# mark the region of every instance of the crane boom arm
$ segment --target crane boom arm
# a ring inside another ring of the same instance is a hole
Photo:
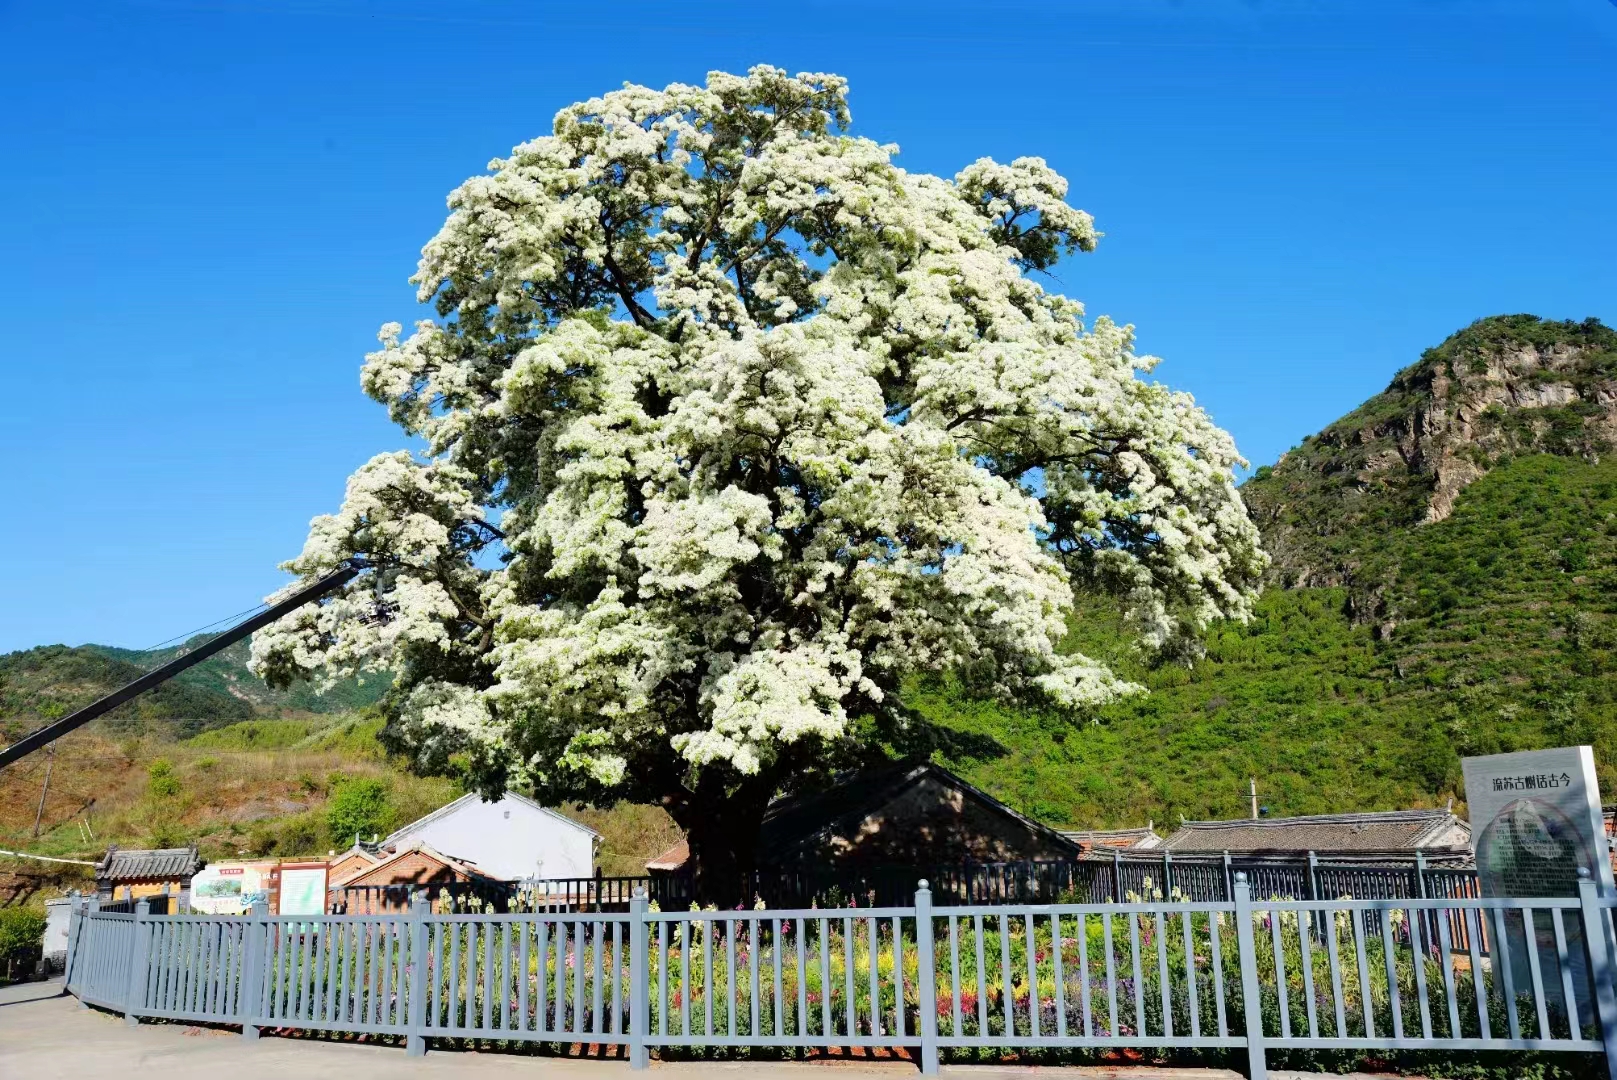
[[[0,750],[0,769],[41,748],[185,670],[204,661],[262,627],[348,583],[364,569],[364,563],[351,559],[334,571],[260,613],[221,633],[193,650],[142,676],[72,714],[27,734],[16,742]]]

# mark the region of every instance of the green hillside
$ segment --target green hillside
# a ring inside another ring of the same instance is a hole
[[[1617,792],[1617,462],[1600,459],[1611,430],[1609,373],[1617,367],[1617,335],[1598,323],[1549,323],[1509,316],[1480,322],[1431,351],[1380,395],[1247,484],[1249,502],[1277,551],[1277,579],[1249,625],[1220,625],[1208,635],[1206,657],[1192,666],[1148,664],[1121,642],[1117,618],[1102,609],[1076,622],[1073,647],[1112,659],[1152,693],[1107,708],[1087,727],[977,699],[948,682],[916,687],[912,703],[932,721],[967,738],[946,738],[946,760],[992,791],[1045,820],[1087,827],[1242,815],[1249,777],[1276,815],[1406,807],[1463,799],[1460,755],[1592,742],[1607,792]]]
[[[290,713],[337,713],[373,704],[386,691],[387,679],[347,680],[322,695],[306,684],[283,691],[272,690],[247,670],[248,644],[241,642],[112,712],[106,722],[114,727],[131,728],[161,722],[174,736],[184,736],[260,716],[278,716]],[[167,650],[137,651],[94,645],[75,647],[52,645],[0,655],[0,733],[10,738],[71,712],[208,640],[204,635]]]

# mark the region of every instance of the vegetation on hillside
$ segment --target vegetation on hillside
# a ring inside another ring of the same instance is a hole
[[[12,766],[0,791],[0,847],[58,857],[94,861],[111,845],[163,847],[196,843],[205,858],[317,856],[350,845],[355,835],[384,835],[465,793],[453,778],[418,776],[384,753],[376,738],[382,722],[373,712],[335,716],[245,720],[182,740],[159,729],[123,733],[100,722],[68,736],[58,746],[38,839],[31,833],[49,759],[41,753]],[[598,862],[606,874],[642,873],[645,861],[673,844],[680,835],[666,814],[657,807],[624,805],[599,811],[557,807],[603,833]],[[36,901],[89,881],[89,867],[0,858],[0,904]]]
[[[1462,493],[1449,519],[1385,538],[1401,567],[1388,586],[1409,617],[1386,636],[1353,621],[1347,588],[1270,589],[1251,624],[1219,624],[1208,634],[1206,656],[1193,664],[1148,664],[1124,644],[1114,620],[1097,611],[1075,624],[1074,646],[1092,652],[1106,650],[1152,692],[1101,711],[1096,725],[1076,730],[1060,718],[1006,708],[953,681],[915,687],[911,702],[943,730],[944,758],[974,781],[1045,821],[1078,826],[1126,825],[1242,815],[1250,777],[1274,814],[1295,814],[1435,805],[1463,797],[1459,756],[1578,743],[1593,743],[1606,791],[1617,790],[1617,464],[1539,455],[1502,463]]]
[[[386,679],[345,680],[321,695],[308,685],[274,691],[247,670],[248,645],[238,643],[108,714],[107,725],[126,734],[155,727],[181,737],[259,716],[281,716],[290,713],[330,714],[358,709],[377,701],[387,689]],[[173,648],[145,651],[90,645],[75,647],[52,645],[0,655],[0,735],[8,741],[41,724],[66,715],[171,660],[207,639],[199,636]]]

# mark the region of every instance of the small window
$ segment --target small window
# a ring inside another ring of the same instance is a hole
[[[509,819],[511,815],[510,809],[506,809],[503,813],[503,817],[506,819]]]

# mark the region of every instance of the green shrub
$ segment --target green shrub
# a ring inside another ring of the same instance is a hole
[[[277,852],[284,856],[312,855],[317,853],[325,846],[326,830],[316,814],[310,813],[295,816],[286,820],[280,825],[275,845]]]
[[[247,848],[253,855],[261,857],[271,855],[277,851],[279,844],[279,835],[266,824],[258,824],[253,827],[247,839]]]
[[[26,959],[41,946],[45,929],[45,916],[40,912],[31,908],[16,907],[0,909],[0,963],[8,964],[13,961]]]
[[[175,848],[188,845],[190,837],[188,831],[172,818],[161,818],[152,824],[146,839],[148,846],[155,848]]]
[[[384,833],[391,830],[394,814],[389,787],[383,780],[372,778],[345,779],[334,788],[326,809],[327,830],[333,842],[343,846],[351,842],[356,834],[367,837],[375,833]]]
[[[161,758],[152,762],[148,769],[148,792],[155,798],[163,799],[175,797],[181,793],[181,784],[172,762]]]

